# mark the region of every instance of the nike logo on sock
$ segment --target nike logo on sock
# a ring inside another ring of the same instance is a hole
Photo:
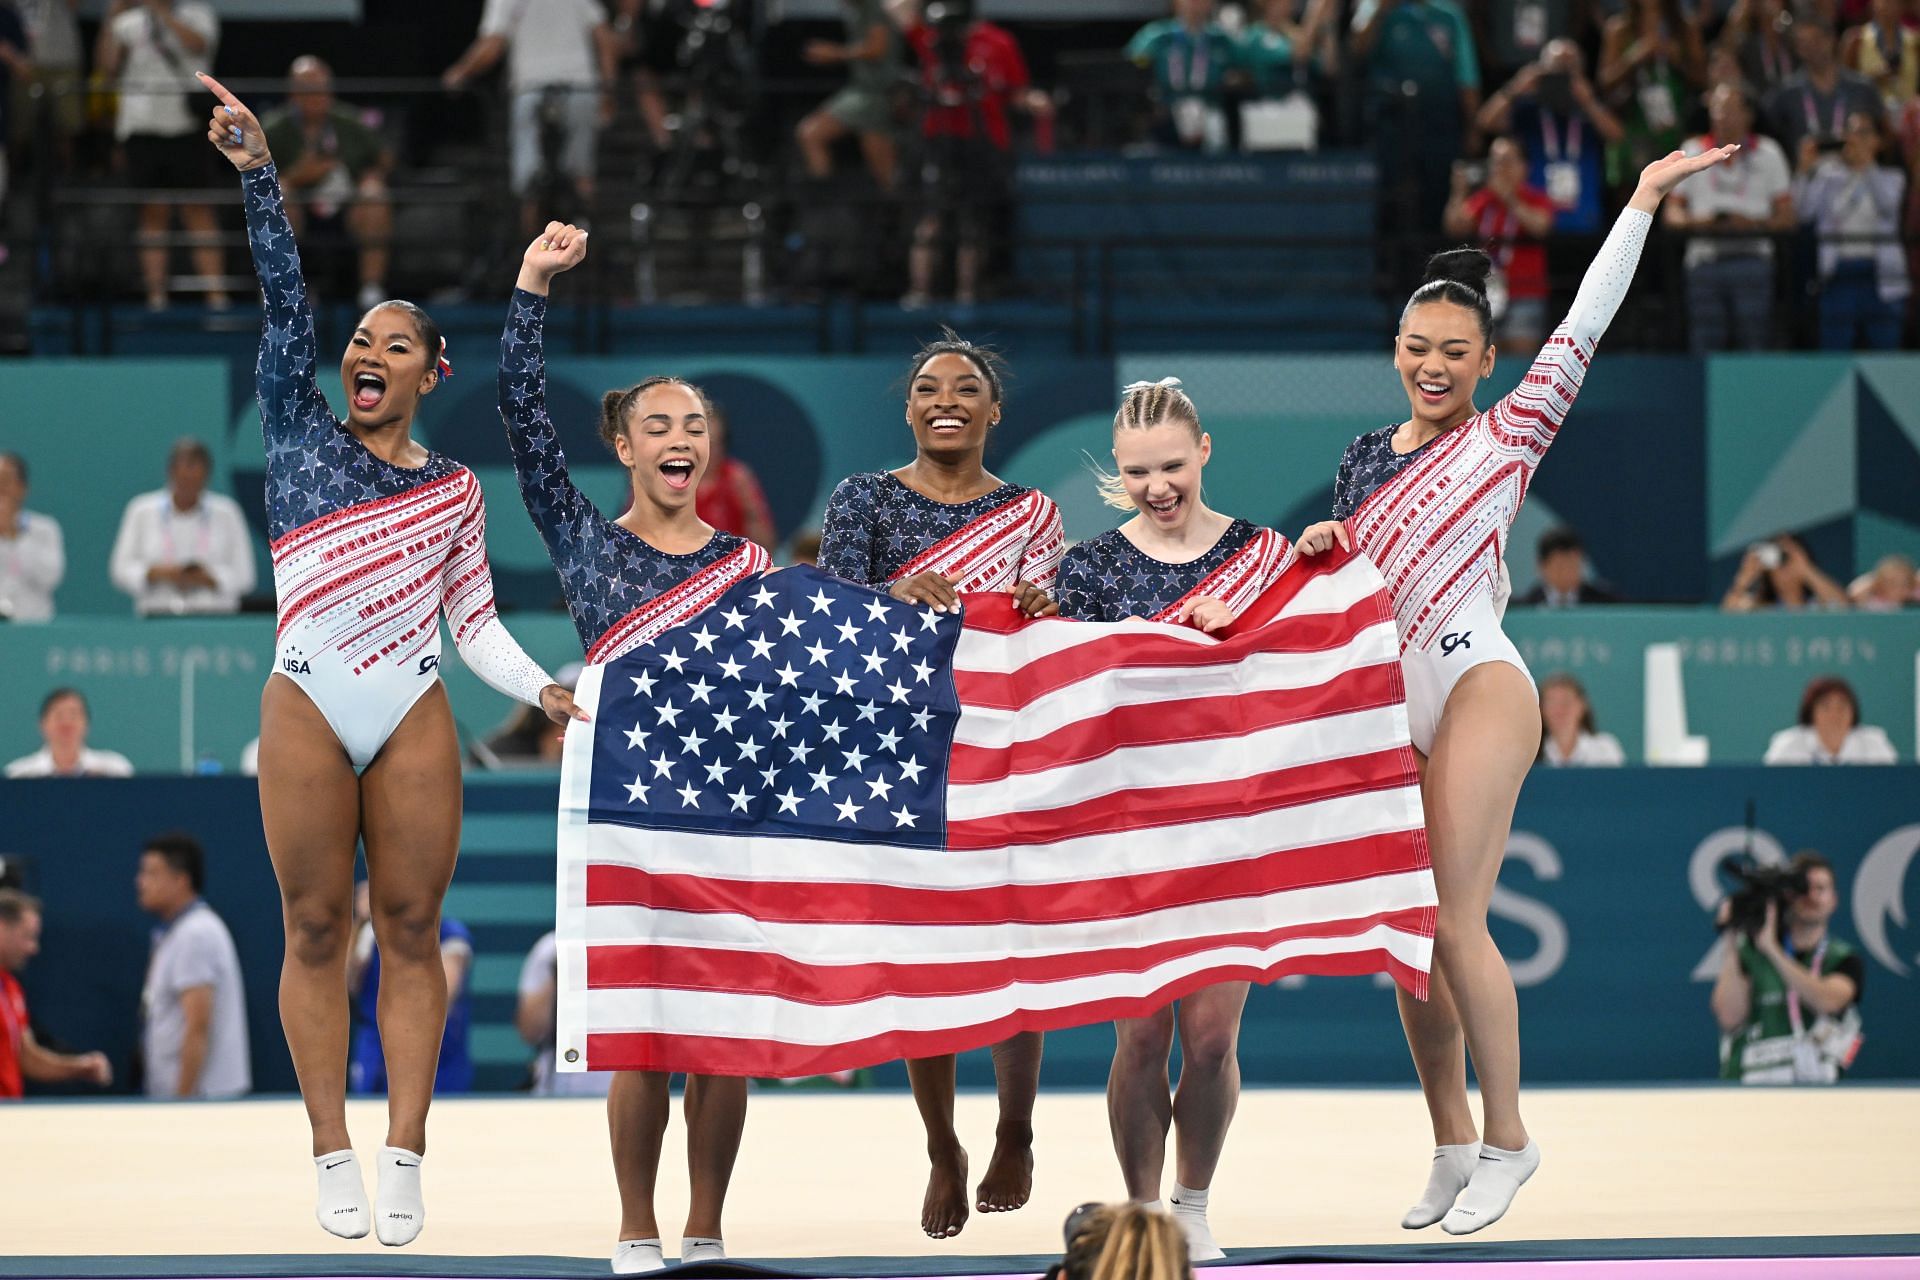
[[[396,1160],[394,1163],[399,1167],[415,1168],[420,1167],[419,1162],[408,1162],[401,1160]]]
[[[322,1166],[325,1170],[330,1170],[350,1162],[346,1159]]]
[[[1484,1161],[1489,1161],[1497,1163],[1503,1162],[1502,1157],[1481,1153],[1478,1158]]]

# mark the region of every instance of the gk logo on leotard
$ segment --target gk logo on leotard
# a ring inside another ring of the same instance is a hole
[[[418,674],[425,675],[437,668],[439,664],[439,655],[429,655],[422,658],[419,663]]]
[[[1456,648],[1470,648],[1470,631],[1456,633],[1448,633],[1441,638],[1441,645],[1443,656],[1451,656]]]

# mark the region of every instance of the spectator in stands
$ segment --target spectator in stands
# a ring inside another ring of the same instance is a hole
[[[5,770],[6,778],[76,777],[128,777],[134,772],[131,762],[118,752],[92,749],[87,744],[91,714],[84,695],[75,688],[61,687],[50,691],[41,702],[38,723],[43,745],[39,751],[8,763]]]
[[[1689,94],[1703,84],[1706,60],[1698,27],[1684,14],[1680,0],[1628,0],[1625,11],[1608,18],[1603,28],[1603,42],[1597,70],[1599,89],[1621,112],[1626,136],[1609,152],[1610,172],[1616,185],[1627,182],[1649,162],[1677,148],[1684,134]]]
[[[1860,576],[1849,586],[1848,594],[1853,606],[1864,611],[1885,612],[1920,605],[1920,574],[1916,574],[1915,562],[1906,555],[1895,553],[1884,556],[1871,571]]]
[[[1332,6],[1320,0],[1306,0],[1304,15],[1301,0],[1262,0],[1256,7],[1259,17],[1240,35],[1238,61],[1248,78],[1251,92],[1258,98],[1275,99],[1313,90],[1329,32]]]
[[[670,111],[661,79],[676,72],[681,30],[672,13],[661,0],[616,0],[611,27],[618,44],[622,66],[633,65],[636,69],[636,103],[654,149],[663,152],[671,146]]]
[[[1487,134],[1511,133],[1529,159],[1530,184],[1547,194],[1554,208],[1553,230],[1559,234],[1591,235],[1600,232],[1605,182],[1604,159],[1607,147],[1623,141],[1625,127],[1601,99],[1587,75],[1579,46],[1567,38],[1550,41],[1537,61],[1523,68],[1507,85],[1489,97],[1477,116],[1478,129]]]
[[[13,451],[0,451],[0,619],[22,622],[46,621],[54,616],[53,594],[64,576],[65,560],[61,526],[51,517],[24,509],[28,490],[28,466],[23,456]]]
[[[1836,676],[1820,676],[1810,681],[1803,692],[1796,725],[1773,734],[1763,760],[1768,765],[1847,764],[1898,764],[1897,752],[1884,729],[1859,723],[1861,715],[1858,697],[1846,681]]]
[[[446,88],[457,91],[506,58],[511,92],[511,187],[522,202],[522,233],[531,236],[555,196],[546,193],[567,182],[582,206],[581,222],[594,197],[595,149],[599,128],[612,120],[619,48],[600,0],[487,0],[475,41],[441,77]],[[558,125],[559,155],[542,155],[544,124],[550,117]]]
[[[28,83],[33,75],[33,64],[29,55],[29,43],[24,22],[10,0],[0,0],[0,232],[4,231],[6,224],[4,217],[9,178],[9,152],[12,135],[10,111],[15,99],[14,86]],[[4,242],[0,240],[0,265],[4,265],[10,253]]]
[[[1214,0],[1173,0],[1173,16],[1146,24],[1129,40],[1125,55],[1152,75],[1157,140],[1163,145],[1194,150],[1220,151],[1228,146],[1228,126],[1225,112],[1229,76],[1236,70],[1240,54],[1233,37],[1214,18]]]
[[[79,1081],[105,1088],[113,1082],[110,1062],[98,1051],[80,1054],[59,1053],[40,1045],[33,1031],[24,994],[17,976],[38,951],[42,926],[42,907],[38,900],[14,888],[0,888],[0,1102],[22,1098],[25,1080],[47,1083]]]
[[[1489,81],[1505,81],[1544,57],[1548,45],[1560,39],[1573,39],[1589,24],[1597,21],[1601,6],[1590,6],[1579,0],[1486,0],[1478,8],[1476,30],[1482,37],[1483,69]]]
[[[1383,231],[1402,236],[1429,236],[1441,223],[1450,188],[1453,163],[1468,149],[1469,129],[1480,105],[1480,75],[1471,26],[1455,0],[1359,0],[1352,17],[1352,54],[1367,67],[1367,108],[1373,127],[1382,183]]]
[[[1809,13],[1793,25],[1794,41],[1802,69],[1779,85],[1766,99],[1764,112],[1770,131],[1790,155],[1798,156],[1809,138],[1822,150],[1838,150],[1844,143],[1847,119],[1858,111],[1878,116],[1882,109],[1881,99],[1871,82],[1839,65],[1833,28],[1816,13]]]
[[[1548,528],[1536,543],[1537,582],[1528,591],[1512,601],[1514,605],[1557,607],[1570,607],[1588,604],[1618,603],[1620,597],[1607,583],[1590,580],[1582,539],[1575,529],[1565,525]]]
[[[746,538],[771,551],[779,542],[765,493],[750,465],[726,452],[729,438],[726,414],[716,405],[708,421],[709,465],[696,493],[696,512],[700,519],[719,531]]]
[[[1718,920],[1724,932],[1722,965],[1711,992],[1710,1004],[1721,1031],[1721,1078],[1749,1084],[1834,1084],[1851,1064],[1861,1042],[1860,1002],[1866,966],[1853,946],[1828,934],[1828,925],[1840,902],[1831,864],[1814,850],[1795,853],[1788,870],[1805,878],[1806,890],[1789,898],[1784,913],[1771,901],[1759,926],[1750,933],[1736,933],[1728,927],[1725,903]]]
[[[134,497],[125,508],[110,560],[112,583],[133,599],[136,614],[146,617],[237,612],[241,599],[254,588],[256,577],[252,540],[244,515],[234,499],[207,490],[212,464],[210,450],[199,440],[188,437],[176,441],[167,458],[167,487]]]
[[[1620,766],[1626,763],[1622,746],[1614,735],[1598,731],[1589,698],[1581,682],[1569,673],[1561,672],[1550,675],[1541,681],[1539,687],[1543,734],[1538,760],[1552,767],[1575,766]]]
[[[822,541],[821,531],[815,529],[807,529],[796,533],[791,540],[788,561],[789,565],[817,565]]]
[[[1839,47],[1839,60],[1844,67],[1874,84],[1889,114],[1898,120],[1920,94],[1920,34],[1902,18],[1900,0],[1872,0],[1869,20],[1846,31]]]
[[[26,37],[25,51],[31,63],[31,78],[15,79],[11,125],[15,146],[25,146],[36,129],[53,144],[53,159],[61,170],[70,166],[73,140],[82,127],[85,103],[81,36],[77,13],[79,0],[17,0],[14,6],[22,19]],[[41,94],[36,108],[33,90]]]
[[[1546,313],[1549,291],[1544,237],[1554,225],[1555,209],[1547,195],[1526,182],[1526,157],[1515,139],[1501,136],[1490,147],[1485,185],[1470,191],[1470,175],[1465,164],[1456,164],[1453,190],[1444,217],[1448,236],[1470,239],[1488,253],[1494,266],[1487,285],[1488,300],[1495,316],[1499,347],[1525,355],[1538,349],[1546,334]]]
[[[1732,348],[1750,350],[1766,346],[1771,335],[1775,281],[1775,248],[1770,234],[1790,230],[1794,224],[1791,171],[1783,151],[1773,139],[1753,132],[1751,111],[1743,92],[1733,85],[1719,85],[1708,97],[1711,132],[1687,140],[1685,150],[1691,155],[1734,140],[1743,148],[1726,162],[1688,178],[1675,189],[1662,211],[1667,226],[1689,233],[1685,256],[1690,346],[1696,354]]]
[[[243,983],[237,952],[227,926],[202,897],[205,880],[205,854],[200,844],[191,835],[175,832],[154,837],[144,844],[135,883],[140,909],[159,919],[142,996],[142,1050],[148,1096],[159,1098],[225,1098],[243,1095],[251,1089],[250,1048]]]
[[[197,109],[199,87],[193,72],[213,65],[221,27],[213,8],[202,0],[114,0],[99,31],[95,57],[96,72],[119,87],[115,135],[122,148],[129,185],[140,190],[205,187],[208,177],[208,151],[204,139],[205,113]],[[210,203],[178,205],[182,226],[195,243],[190,253],[209,307],[222,310],[231,304],[224,286],[223,255],[215,240],[219,229]],[[139,226],[140,260],[148,308],[157,311],[168,307],[170,203],[156,201],[141,206]]]
[[[1747,549],[1739,569],[1722,602],[1724,612],[1747,612],[1770,607],[1797,609],[1811,605],[1846,608],[1849,599],[1839,585],[1817,565],[1798,539],[1785,535],[1753,544]]]
[[[795,133],[809,177],[823,181],[833,174],[833,144],[849,134],[857,136],[868,173],[881,191],[892,191],[899,157],[891,97],[902,68],[900,42],[883,0],[843,0],[841,11],[846,30],[844,43],[813,39],[803,47],[803,59],[812,66],[847,68],[848,83],[801,121]]]
[[[525,960],[518,980],[515,1027],[523,1041],[536,1052],[530,1067],[531,1093],[541,1096],[605,1096],[614,1075],[610,1072],[560,1072],[556,1070],[557,1028],[557,936],[550,930],[535,943]]]
[[[295,59],[289,70],[289,104],[261,121],[279,172],[289,219],[304,242],[310,224],[344,233],[358,249],[359,307],[369,309],[388,298],[385,285],[393,226],[393,213],[386,181],[395,164],[392,150],[360,114],[334,99],[332,70],[322,59],[309,55]]]
[[[937,22],[928,22],[920,0],[909,0],[895,11],[902,17],[904,38],[918,60],[922,94],[922,205],[909,258],[909,291],[902,304],[913,309],[931,304],[936,266],[944,246],[953,246],[955,303],[964,307],[976,302],[979,279],[1012,200],[1012,115],[1017,110],[1031,115],[1044,133],[1053,117],[1052,99],[1031,85],[1025,58],[1012,35],[994,23],[936,12]],[[703,493],[714,483],[717,469],[711,468]]]
[[[351,1093],[386,1094],[388,1080],[379,1020],[380,955],[372,915],[369,883],[363,879],[356,887],[354,902],[355,940],[348,959],[348,987],[354,1001],[355,1028],[348,1066],[348,1086]],[[434,1082],[435,1095],[469,1092],[473,1087],[474,1063],[469,1043],[472,1009],[470,981],[474,952],[471,933],[461,921],[442,914],[439,924],[440,955],[446,981],[446,1018]]]
[[[1798,60],[1793,47],[1792,34],[1793,18],[1785,0],[1735,0],[1717,41],[1718,46],[1731,55],[1746,86],[1762,102],[1798,69]]]
[[[1803,138],[1793,196],[1801,221],[1817,231],[1820,292],[1820,347],[1830,350],[1898,348],[1910,285],[1899,227],[1905,204],[1906,175],[1899,169],[1879,162],[1882,138],[1878,116],[1858,111],[1848,119],[1846,138],[1839,155],[1822,154],[1813,138]]]

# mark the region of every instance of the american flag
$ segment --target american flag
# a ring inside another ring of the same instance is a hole
[[[1215,981],[1384,971],[1424,997],[1436,905],[1390,609],[1378,573],[1363,557],[1335,554],[1290,568],[1222,639],[1168,624],[1024,620],[1004,595],[967,596],[962,615],[944,615],[799,567],[737,585],[695,619],[584,675],[577,696],[594,720],[568,729],[560,800],[558,1045],[562,1069],[637,1069],[776,1076],[813,1074],[979,1047],[1013,1034],[1137,1016]]]

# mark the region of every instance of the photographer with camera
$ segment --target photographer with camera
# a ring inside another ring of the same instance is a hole
[[[913,308],[930,304],[937,255],[944,242],[954,247],[954,300],[960,306],[972,306],[991,235],[1011,201],[1011,114],[1017,110],[1029,113],[1044,144],[1053,114],[1052,99],[1031,85],[1027,64],[1014,37],[1003,28],[975,17],[972,0],[905,0],[892,6],[920,68],[923,202],[910,256],[910,291],[902,303]]]
[[[1749,545],[1736,576],[1722,600],[1721,609],[1727,612],[1746,612],[1773,607],[1797,610],[1809,606],[1843,609],[1849,607],[1846,593],[1834,579],[1822,571],[1799,540],[1786,534]]]
[[[1839,903],[1832,865],[1816,851],[1802,850],[1782,869],[1731,859],[1724,865],[1742,884],[1721,906],[1717,920],[1727,942],[1709,1003],[1722,1031],[1720,1078],[1749,1084],[1834,1083],[1850,1066],[1862,1041],[1859,1003],[1864,981],[1864,960],[1850,944],[1830,937],[1827,926]]]

